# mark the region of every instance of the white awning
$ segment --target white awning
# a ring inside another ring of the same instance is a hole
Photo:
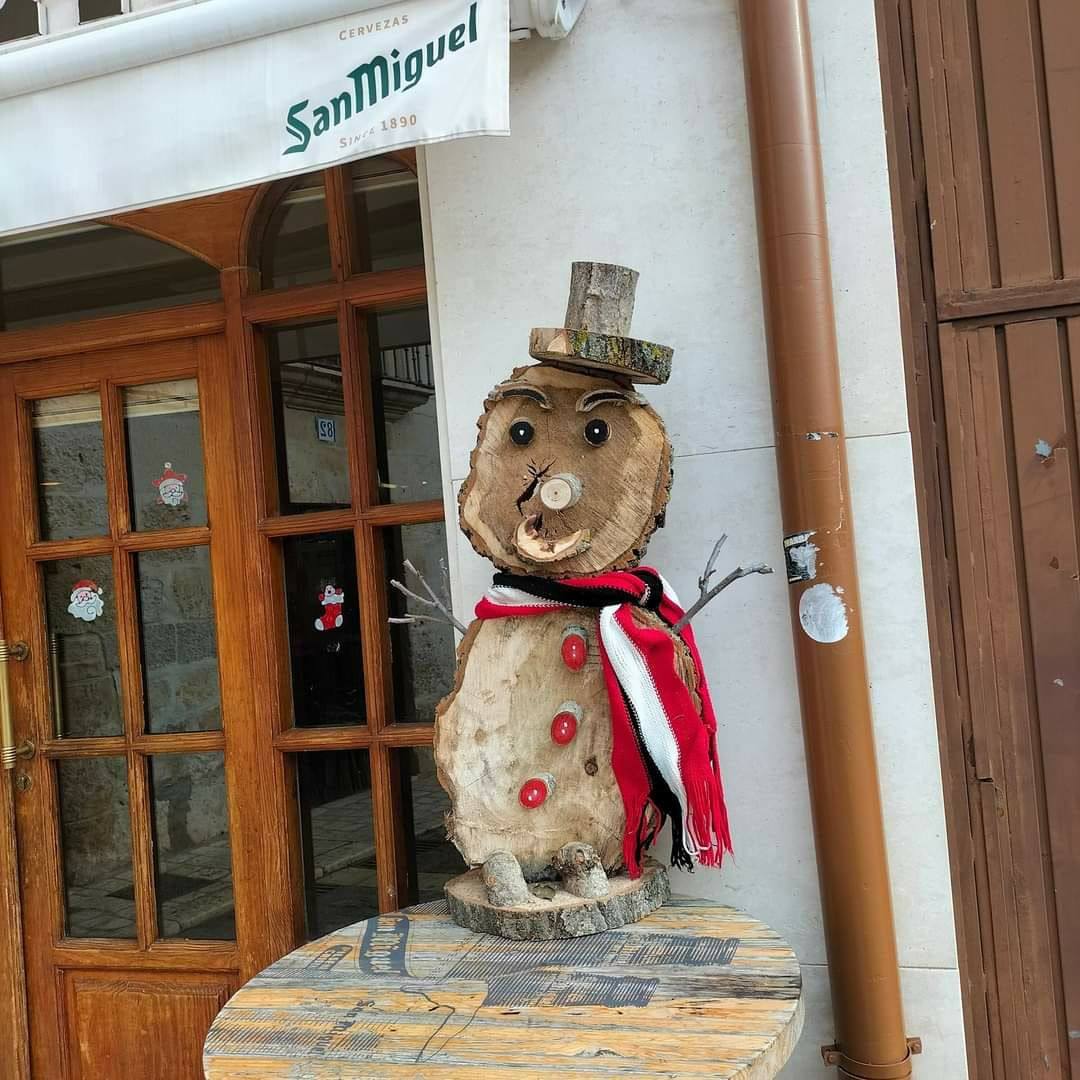
[[[122,19],[0,54],[0,235],[90,218],[294,175],[392,149],[472,135],[509,133],[509,0],[267,0],[198,0],[191,4]]]

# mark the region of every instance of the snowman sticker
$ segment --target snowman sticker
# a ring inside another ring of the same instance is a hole
[[[152,482],[157,489],[159,504],[177,508],[189,500],[186,489],[187,474],[174,471],[171,462],[165,462],[162,476]]]
[[[319,594],[318,598],[323,607],[323,613],[313,621],[317,631],[325,631],[339,629],[343,624],[343,614],[344,590],[331,583],[327,583]]]
[[[70,594],[70,602],[67,610],[74,618],[88,622],[93,622],[103,613],[104,607],[102,597],[103,589],[90,579],[84,579],[75,583]]]

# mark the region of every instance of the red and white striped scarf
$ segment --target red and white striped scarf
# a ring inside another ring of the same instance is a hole
[[[724,854],[732,850],[716,745],[716,720],[692,628],[687,626],[678,634],[690,652],[696,673],[701,710],[697,710],[691,692],[678,673],[675,638],[667,629],[638,625],[631,610],[634,606],[654,611],[669,628],[685,614],[671,588],[654,569],[640,567],[631,571],[614,571],[586,577],[554,580],[497,573],[492,587],[476,607],[476,618],[527,617],[559,609],[590,608],[599,611],[600,651],[611,714],[613,744],[612,765],[625,807],[624,859],[631,877],[640,876],[643,851],[652,843],[668,818],[672,819],[672,864],[692,869],[694,861],[705,866],[720,866]]]

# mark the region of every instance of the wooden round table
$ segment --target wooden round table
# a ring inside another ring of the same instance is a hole
[[[251,1078],[419,1078],[473,1080],[500,1077],[581,1080],[609,1077],[700,1077],[757,1080],[774,1077],[790,1055],[802,1027],[800,968],[792,949],[769,928],[740,911],[703,900],[676,898],[637,924],[585,938],[525,943],[470,932],[452,923],[442,900],[361,922],[302,947],[270,966],[233,996],[216,1019],[205,1043],[204,1066],[208,1080]]]

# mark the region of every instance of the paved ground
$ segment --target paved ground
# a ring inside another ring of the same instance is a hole
[[[313,862],[308,879],[308,921],[312,938],[377,913],[376,875],[370,791],[337,799],[311,811]],[[166,854],[158,871],[161,936],[230,941],[235,936],[229,841],[226,836],[183,852]],[[446,837],[443,822],[449,801],[432,774],[412,778],[417,889],[419,902],[441,897],[444,881],[465,868]],[[105,876],[93,883],[69,889],[69,936],[135,937],[131,877]]]

